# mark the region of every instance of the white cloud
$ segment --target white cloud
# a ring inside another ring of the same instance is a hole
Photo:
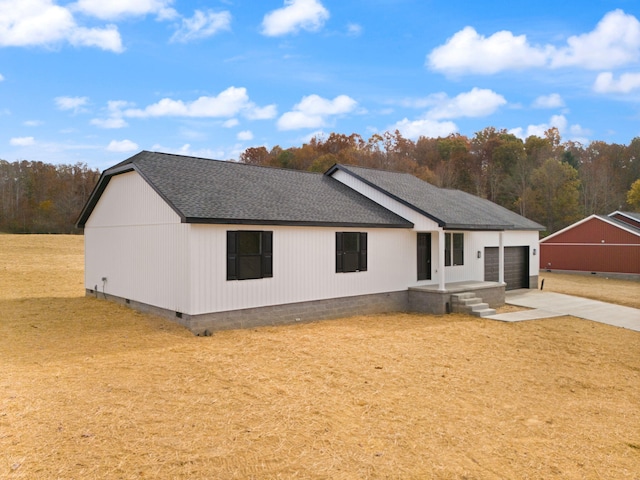
[[[30,120],[23,122],[24,127],[25,126],[32,127],[36,127],[44,124],[42,123],[44,122],[37,120]]]
[[[268,36],[279,36],[297,32],[302,29],[309,31],[317,31],[322,27],[330,15],[328,10],[317,0],[285,0],[285,7],[273,11],[265,15],[262,24],[263,28],[262,33]]]
[[[640,57],[640,23],[634,16],[626,14],[621,10],[615,10],[606,14],[591,32],[569,37],[564,45],[558,47],[550,44],[544,45],[531,45],[525,35],[515,35],[509,31],[501,31],[487,37],[478,33],[473,27],[468,26],[453,35],[445,44],[435,48],[427,57],[426,64],[434,70],[453,75],[466,74],[492,74],[508,70],[519,70],[536,67],[556,68],[563,67],[575,67],[592,70],[618,67],[637,62]]]
[[[280,117],[277,123],[279,130],[289,130],[305,128],[318,128],[326,125],[329,116],[341,115],[353,112],[357,105],[357,102],[344,94],[336,97],[332,100],[325,99],[317,95],[304,96],[300,103],[294,106],[293,111],[287,112]]]
[[[30,146],[35,144],[35,140],[34,137],[30,136],[28,137],[15,137],[10,139],[10,145],[15,146]]]
[[[59,110],[73,110],[74,113],[79,113],[87,110],[83,107],[85,107],[89,101],[88,97],[72,97],[62,96],[54,98],[54,101]]]
[[[243,141],[247,141],[251,140],[255,137],[254,136],[252,132],[248,130],[238,132],[237,137],[238,140]]]
[[[239,125],[239,123],[238,119],[234,118],[227,120],[221,124],[225,128],[232,128],[238,125]]]
[[[259,107],[255,106],[247,111],[245,115],[248,119],[253,120],[262,120],[275,118],[277,114],[277,107],[275,104],[271,104],[264,107]]]
[[[456,124],[450,121],[441,122],[428,119],[422,119],[411,121],[406,118],[389,127],[387,130],[392,131],[398,130],[406,138],[414,140],[422,136],[433,138],[445,137],[458,131]]]
[[[584,144],[589,144],[589,137],[592,132],[578,124],[569,125],[567,118],[562,115],[553,115],[549,122],[535,125],[529,125],[526,130],[520,127],[509,130],[509,132],[524,140],[530,136],[534,135],[542,138],[545,136],[545,132],[551,128],[556,127],[564,139],[575,141]]]
[[[474,73],[483,74],[491,74],[510,69],[523,69],[533,67],[543,66],[547,60],[548,55],[544,50],[530,45],[527,40],[525,35],[515,36],[510,31],[500,31],[488,37],[478,34],[473,27],[468,26],[455,34],[443,45],[435,48],[427,57],[427,64],[434,70],[450,74]]]
[[[191,102],[166,98],[143,109],[127,109],[122,112],[123,116],[141,118],[171,116],[194,117],[233,117],[240,113],[249,118],[264,118],[265,109],[271,113],[272,107],[259,107],[250,101],[245,88],[230,87],[216,96],[202,96]]]
[[[218,12],[208,11],[204,12],[196,9],[193,18],[183,18],[181,27],[175,32],[169,41],[184,43],[195,40],[206,38],[212,36],[221,31],[230,29],[231,19],[231,15],[228,11]]]
[[[627,73],[621,74],[618,80],[614,79],[614,76],[612,72],[603,72],[598,75],[595,81],[593,88],[594,91],[600,93],[627,93],[640,88],[640,73]]]
[[[166,147],[160,144],[154,144],[150,149],[154,151],[177,154],[203,158],[216,159],[221,159],[226,157],[225,151],[221,150],[203,149],[193,150],[190,144],[185,144],[181,147],[177,148],[170,147]]]
[[[625,14],[622,10],[616,10],[606,14],[593,31],[585,34],[570,37],[567,41],[567,46],[557,51],[554,55],[551,62],[551,67],[576,66],[588,69],[602,69],[618,67],[637,61],[640,57],[640,23],[634,16]]]
[[[82,27],[75,28],[69,35],[69,41],[72,45],[77,46],[97,47],[106,50],[117,52],[123,51],[121,38],[117,28],[115,25],[109,25],[103,29],[90,29]]]
[[[473,88],[471,91],[460,94],[453,98],[449,98],[443,94],[436,95],[431,97],[434,106],[427,112],[426,117],[437,120],[442,119],[448,119],[464,117],[480,117],[487,116],[493,113],[501,106],[507,103],[504,97],[490,90],[486,89]]]
[[[347,34],[350,36],[360,36],[362,32],[363,29],[361,25],[353,23],[349,23],[347,26]]]
[[[5,78],[1,73],[0,75],[0,82],[4,81],[5,79]]]
[[[588,129],[583,128],[581,125],[577,124],[569,126],[569,132],[574,138],[572,139],[575,139],[575,137],[586,137],[590,136],[592,132]]]
[[[85,14],[105,20],[117,20],[125,17],[138,16],[143,16],[149,14],[155,14],[161,20],[173,18],[178,15],[174,9],[170,7],[174,0],[79,0],[70,7]]]
[[[129,152],[139,150],[139,146],[135,143],[127,139],[120,141],[112,140],[107,147],[107,151],[118,152]]]
[[[128,107],[133,107],[134,104],[121,100],[107,101],[107,108],[108,118],[96,118],[91,120],[90,124],[94,125],[100,128],[109,129],[116,129],[123,128],[128,126],[127,122],[122,118],[124,109]]]
[[[101,118],[91,119],[90,124],[94,125],[100,128],[107,129],[118,129],[123,128],[128,126],[127,122],[123,119],[119,117],[110,117],[112,118],[100,119]]]
[[[544,123],[535,125],[529,125],[527,128],[525,133],[524,129],[520,127],[509,130],[509,132],[520,138],[524,139],[533,135],[540,137],[544,137],[544,132],[555,126],[561,134],[567,131],[568,121],[564,115],[553,115],[548,123]]]
[[[78,25],[69,9],[55,4],[50,0],[21,0],[19,1],[6,1],[0,2],[0,46],[52,46],[65,41],[75,46],[82,46],[97,47],[102,49],[119,53],[123,51],[120,34],[114,25],[109,25],[105,28],[86,28]]]
[[[565,105],[564,101],[560,95],[556,93],[554,93],[547,95],[543,95],[536,98],[532,104],[533,108],[544,109],[550,109],[562,107]]]

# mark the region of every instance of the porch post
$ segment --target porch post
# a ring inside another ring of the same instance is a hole
[[[438,235],[438,267],[439,275],[439,283],[438,290],[443,292],[446,291],[445,284],[445,235],[444,230],[439,230]]]
[[[503,235],[503,231],[499,231],[499,272],[498,279],[499,283],[504,283],[504,252]]]

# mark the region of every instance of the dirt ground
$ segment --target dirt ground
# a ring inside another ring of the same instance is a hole
[[[82,237],[0,235],[0,479],[291,479],[640,479],[640,333],[567,317],[507,324],[465,316],[382,315],[287,326],[220,332],[210,337],[196,337],[175,324],[82,294]],[[545,290],[559,286],[559,277],[546,275]],[[602,290],[601,279],[588,277],[592,290]]]

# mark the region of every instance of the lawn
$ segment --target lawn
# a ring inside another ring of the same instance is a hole
[[[217,332],[211,337],[197,337],[173,323],[83,295],[82,237],[0,235],[0,478],[15,479],[308,479],[640,479],[640,333],[568,317],[507,324],[467,316],[379,315],[288,326]],[[603,291],[607,279],[584,277],[583,294]],[[562,277],[545,273],[545,290],[561,291]],[[638,283],[624,282],[615,287],[637,291]]]

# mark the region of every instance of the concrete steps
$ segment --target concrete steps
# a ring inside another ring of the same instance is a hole
[[[488,303],[483,303],[481,298],[477,297],[474,293],[467,292],[463,293],[451,294],[451,311],[454,313],[463,313],[473,315],[479,317],[484,317],[496,314],[496,310],[489,307]]]

